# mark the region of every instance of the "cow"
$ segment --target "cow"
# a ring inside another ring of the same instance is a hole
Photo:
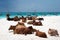
[[[15,18],[10,18],[10,14],[5,15],[7,16],[7,20],[10,21],[19,21],[21,19],[17,17],[19,16],[17,16],[13,17]]]
[[[19,21],[21,19],[17,17],[19,16],[15,16],[13,20],[15,21]]]
[[[31,26],[27,27],[33,31],[31,32],[35,32],[38,31]]]
[[[38,26],[42,26],[42,22],[40,21],[38,22],[34,22],[33,25]]]
[[[20,30],[24,30],[26,27],[23,23],[19,23],[18,25],[17,23],[15,30],[14,29],[14,34],[18,34],[22,32],[22,31]],[[22,34],[23,34],[24,33],[22,33]]]
[[[22,18],[22,22],[26,22],[27,21],[26,18]]]
[[[22,22],[17,22],[19,23],[15,26],[22,25],[26,25]]]
[[[15,19],[13,18],[7,18],[8,21],[13,21]]]
[[[32,24],[36,21],[34,19],[33,21],[29,21],[28,24]]]
[[[32,34],[32,30],[28,28],[24,28],[26,29],[22,32],[25,32],[23,34],[27,35],[28,34]]]
[[[26,22],[27,20],[27,18],[23,16],[20,18],[22,21],[22,22]]]
[[[11,21],[15,18],[10,18],[10,14],[6,14],[7,20],[9,21]]]
[[[16,30],[15,28],[14,34],[24,34],[24,32],[25,28],[17,28]]]
[[[35,28],[34,30],[32,26],[30,26],[24,29],[26,30],[22,31],[25,32],[23,34],[27,35],[28,34],[32,34],[37,31],[36,30]]]
[[[32,20],[32,17],[28,17],[28,20]]]
[[[40,32],[42,31],[37,30],[35,35],[39,37],[46,38],[47,38],[47,36],[45,32]]]
[[[36,30],[37,29],[33,29],[32,26],[26,27],[24,27],[20,25],[19,27],[15,29],[14,34],[25,34],[25,35],[29,34],[33,34]]]
[[[44,20],[44,18],[37,18],[37,20]]]
[[[35,16],[30,16],[32,17],[28,17],[28,20],[36,20],[37,17]]]
[[[50,29],[49,27],[48,34],[50,34],[50,36],[59,36],[58,31],[55,29]]]

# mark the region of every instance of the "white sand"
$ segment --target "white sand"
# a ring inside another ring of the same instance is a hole
[[[43,25],[44,26],[33,26],[33,28],[34,28],[41,31],[46,33],[48,37],[49,38],[43,38],[35,36],[35,34],[27,35],[27,36],[19,34],[20,35],[16,34],[14,36],[13,32],[10,33],[8,29],[9,29],[10,25],[16,25],[17,23],[18,22],[11,21],[7,21],[6,18],[2,19],[0,19],[0,40],[60,40],[60,16],[44,16],[43,19],[44,17],[44,21],[42,21]],[[59,37],[50,36],[48,33],[48,29],[51,28],[58,30],[59,36]],[[25,23],[25,24],[27,27],[30,26]]]

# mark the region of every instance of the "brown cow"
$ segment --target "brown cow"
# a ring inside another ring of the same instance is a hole
[[[17,22],[19,23],[15,26],[10,25],[12,26],[10,26],[9,30],[13,30],[15,34],[17,33],[18,35],[18,32],[21,33],[21,30],[25,29],[25,27],[24,23],[20,22]]]
[[[13,18],[7,18],[8,21],[13,21],[15,19]]]
[[[36,36],[42,37],[43,38],[47,38],[47,36],[45,32],[42,32],[38,30],[36,32]]]
[[[34,19],[33,21],[29,21],[28,24],[32,24],[36,21]]]
[[[23,34],[27,35],[28,34],[32,34],[37,31],[35,30],[37,29],[33,29],[32,25],[31,27],[30,25],[27,29],[26,27]]]
[[[19,21],[21,19],[17,17],[19,16],[15,16],[14,19],[14,21]]]
[[[37,18],[37,20],[44,20],[44,18]]]
[[[23,34],[27,35],[28,34],[32,34],[32,30],[28,28],[25,28],[24,33]]]
[[[52,36],[59,36],[58,31],[54,29],[49,29],[48,31],[48,35],[49,34]]]
[[[15,28],[14,34],[24,34],[24,32],[25,28],[17,28],[16,30]]]
[[[32,17],[28,17],[28,20],[32,20]]]
[[[22,22],[26,22],[27,21],[26,18],[22,18]]]
[[[37,17],[35,16],[31,17],[33,16],[29,17],[28,16],[28,20],[36,20]]]
[[[42,26],[42,22],[40,21],[38,22],[34,22],[33,25],[38,26]]]
[[[37,18],[38,17],[34,16],[33,15],[32,20],[36,20]]]
[[[14,18],[10,18],[10,14],[5,15],[7,16],[7,20],[10,21],[14,21],[12,20],[17,21],[19,21],[21,19],[17,17],[19,16],[15,16]]]
[[[22,21],[22,22],[26,22],[27,20],[27,18],[23,16],[20,18]]]
[[[31,26],[27,27],[33,31],[31,32],[35,32],[38,31]]]
[[[30,29],[33,29],[33,27],[31,26],[27,27]]]
[[[19,23],[15,26],[22,25],[26,25],[22,22],[17,22]]]
[[[31,27],[33,26],[25,27],[24,27],[20,25],[21,27],[15,29],[14,34],[25,34],[25,35],[34,33],[36,30]]]
[[[15,30],[14,29],[14,34],[18,34],[22,32],[22,30],[24,30],[26,28],[24,24],[20,23],[18,25],[17,23]]]

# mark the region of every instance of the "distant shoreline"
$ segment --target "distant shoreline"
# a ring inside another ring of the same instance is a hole
[[[10,15],[10,17],[19,16],[19,17],[22,16],[29,16],[27,15],[34,16],[60,16],[60,12],[0,12],[0,19],[3,18],[5,18],[7,16],[5,15],[9,13]]]

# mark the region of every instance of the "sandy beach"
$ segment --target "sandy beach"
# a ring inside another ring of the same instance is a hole
[[[48,38],[43,38],[36,36],[34,35],[36,34],[29,34],[31,35],[28,34],[27,36],[19,34],[15,34],[14,36],[13,32],[10,33],[8,29],[9,29],[10,25],[15,25],[19,22],[18,21],[14,22],[16,21],[7,21],[6,18],[4,18],[0,19],[0,40],[60,40],[60,20],[60,16],[42,16],[44,19],[44,21],[42,21],[43,26],[33,26],[32,24],[33,28],[34,28],[41,31],[46,33]],[[51,37],[48,33],[49,28],[52,28],[58,30],[59,36],[59,37],[52,36]],[[28,26],[26,22],[25,24],[27,27],[31,25],[29,25]]]

